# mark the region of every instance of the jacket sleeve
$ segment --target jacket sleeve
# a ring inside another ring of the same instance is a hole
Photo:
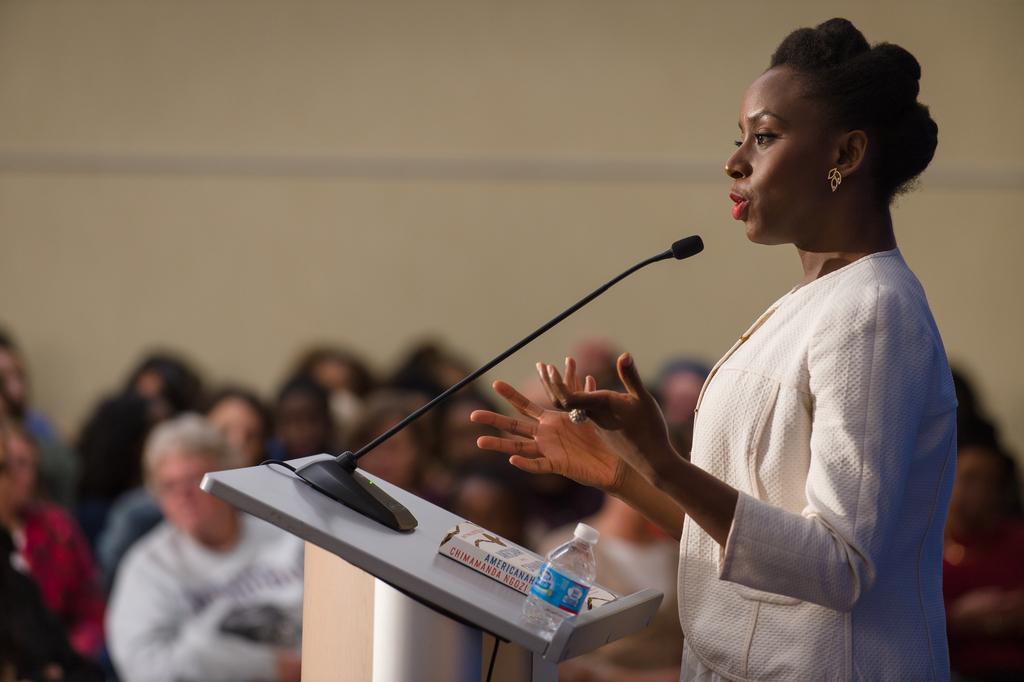
[[[843,611],[852,609],[861,595],[873,585],[878,564],[899,513],[930,384],[937,347],[930,326],[923,321],[916,302],[907,301],[888,288],[871,285],[838,301],[831,301],[809,343],[808,364],[812,414],[811,453],[806,489],[807,504],[801,513],[790,512],[741,493],[720,566],[720,578],[758,590],[779,594]]]
[[[238,637],[225,634],[219,631],[217,614],[202,610],[196,611],[188,604],[183,591],[173,578],[145,553],[129,552],[116,580],[107,615],[107,638],[112,659],[121,678],[135,682],[179,682],[183,680],[203,680],[208,682],[275,680],[275,653],[269,646],[255,644]]]

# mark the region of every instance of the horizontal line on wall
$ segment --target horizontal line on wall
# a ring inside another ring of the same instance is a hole
[[[14,173],[221,176],[337,178],[377,180],[499,181],[552,182],[715,183],[722,179],[721,162],[691,159],[527,157],[382,157],[291,155],[137,154],[26,152],[0,150],[0,172]],[[1024,164],[969,165],[939,162],[922,176],[922,185],[955,189],[1024,190]]]

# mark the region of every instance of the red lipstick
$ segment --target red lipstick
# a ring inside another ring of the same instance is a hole
[[[736,220],[741,220],[745,219],[749,202],[750,201],[739,195],[734,193],[730,193],[729,197],[734,203],[731,213],[733,218]]]

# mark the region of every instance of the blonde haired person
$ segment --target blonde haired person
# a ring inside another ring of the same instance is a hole
[[[131,548],[117,575],[108,611],[107,634],[113,662],[122,678],[136,682],[171,682],[175,680],[296,682],[300,679],[299,650],[301,627],[302,579],[302,545],[296,538],[239,511],[198,488],[204,474],[238,465],[238,454],[215,427],[199,415],[187,414],[160,424],[151,434],[144,451],[144,480],[159,504],[166,520]]]

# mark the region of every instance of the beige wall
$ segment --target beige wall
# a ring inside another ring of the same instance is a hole
[[[686,264],[663,264],[630,280],[507,363],[500,376],[521,378],[537,358],[557,359],[576,338],[599,332],[632,349],[648,373],[677,352],[716,358],[757,313],[796,281],[800,269],[791,249],[750,246],[730,217],[721,165],[732,147],[739,97],[786,31],[840,14],[851,17],[872,41],[898,41],[917,55],[925,68],[921,94],[941,126],[941,146],[920,190],[902,200],[894,213],[902,248],[927,289],[951,357],[972,370],[1018,451],[1024,450],[1024,374],[1015,354],[1023,337],[1020,210],[1024,191],[1024,89],[1023,2],[704,2],[185,2],[0,0],[0,320],[15,330],[29,353],[39,404],[72,431],[100,392],[113,387],[143,350],[154,345],[184,349],[214,379],[241,379],[269,391],[299,348],[312,340],[344,340],[384,368],[412,338],[434,333],[481,362],[607,277],[692,231],[704,235],[708,251]]]

